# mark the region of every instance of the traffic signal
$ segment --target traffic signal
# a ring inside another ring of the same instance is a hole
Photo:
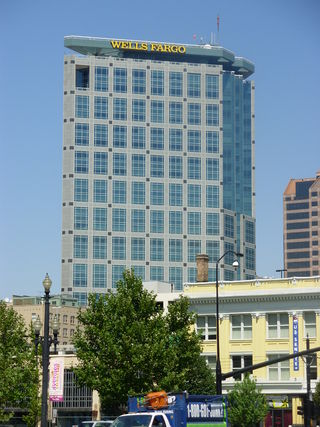
[[[301,416],[304,416],[304,407],[302,406],[298,406],[297,409],[297,414]]]

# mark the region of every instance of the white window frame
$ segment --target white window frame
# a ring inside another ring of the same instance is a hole
[[[216,340],[216,316],[214,315],[198,315],[197,321],[196,324],[196,332],[198,333],[202,331],[202,335],[201,339],[205,341],[212,341]],[[202,327],[198,326],[198,322],[199,318],[204,318],[204,327]],[[209,326],[208,318],[213,318],[214,320],[214,326]],[[214,338],[209,338],[210,334],[214,336]]]
[[[314,338],[317,336],[316,321],[316,313],[313,311],[303,312],[304,328],[304,337],[306,338],[308,333],[309,338]],[[307,323],[306,319],[306,315],[310,314],[308,315],[313,314],[314,316],[314,321],[312,322]],[[310,334],[310,329],[308,332],[307,328],[313,328],[314,330],[315,331]]]
[[[230,328],[231,326],[231,340],[252,340],[252,318],[251,314],[232,314],[231,317]],[[236,327],[234,327],[233,322],[233,321],[235,317],[240,317],[240,325]],[[245,325],[244,321],[245,317],[250,317],[251,322],[250,326]],[[236,329],[238,332],[240,329],[240,337],[234,337],[234,333]],[[245,332],[249,332],[248,331],[250,332],[249,336],[245,338]]]
[[[236,368],[237,369],[241,369],[245,367],[244,358],[247,356],[251,356],[252,360],[251,364],[253,364],[253,354],[251,353],[244,353],[238,354],[240,353],[236,353],[234,354],[230,354],[230,364],[232,372],[234,370],[233,361],[233,357],[240,357],[241,359],[241,366]],[[241,376],[241,378],[237,379],[234,380],[238,381],[243,380],[246,374],[247,373],[242,373]],[[253,372],[249,373],[252,374],[252,373]]]
[[[216,354],[214,353],[202,353],[201,356],[205,358],[207,366],[213,371],[217,370],[216,369]],[[209,362],[209,358],[213,358],[215,359],[214,363]]]
[[[271,381],[289,381],[290,379],[290,359],[274,364],[268,366],[268,380]],[[289,355],[289,353],[271,353],[267,354],[267,359],[271,361],[271,357],[276,358],[283,357],[281,356]],[[273,369],[273,371],[277,370],[277,379],[271,379],[270,376],[270,369]],[[286,379],[283,375],[283,371],[288,372],[288,376]]]
[[[285,340],[289,339],[289,316],[287,312],[280,312],[276,313],[268,313],[267,316],[267,320],[266,324],[267,328],[267,339],[285,339]],[[269,316],[271,315],[275,315],[277,316],[276,325],[276,336],[272,337],[271,335],[270,337],[270,331]],[[282,325],[281,320],[281,316],[286,314],[287,318],[287,323]],[[281,332],[285,330],[287,330],[287,332],[286,336],[281,336]]]

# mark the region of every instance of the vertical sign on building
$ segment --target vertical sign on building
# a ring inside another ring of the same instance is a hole
[[[59,402],[63,401],[63,396],[64,374],[64,361],[62,357],[50,358],[50,366],[49,370],[50,374],[49,381],[49,400],[52,401]]]
[[[296,315],[294,315],[293,318],[293,353],[297,353],[299,351],[298,332],[298,319]],[[293,359],[294,371],[298,371],[299,369],[299,357],[297,357]]]

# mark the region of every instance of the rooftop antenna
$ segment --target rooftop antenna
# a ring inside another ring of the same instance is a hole
[[[218,46],[220,43],[219,30],[220,22],[220,18],[218,13],[217,18],[217,42]]]

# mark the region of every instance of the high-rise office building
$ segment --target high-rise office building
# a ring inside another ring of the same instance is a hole
[[[237,57],[230,51],[215,45],[191,45],[69,36],[65,40],[65,46],[74,52],[64,58],[63,204],[62,243],[62,292],[73,294],[84,305],[89,292],[103,293],[115,286],[125,267],[134,267],[136,273],[146,281],[153,280],[170,282],[179,290],[184,282],[196,280],[196,254],[207,253],[210,259],[209,280],[215,279],[215,261],[227,251],[242,252],[241,267],[236,273],[232,266],[233,257],[230,252],[219,265],[219,278],[223,280],[255,278],[254,108],[254,83],[246,79],[254,72],[254,65],[246,59]]]
[[[319,268],[320,258],[319,254],[320,248],[319,240],[320,224],[320,170],[315,178],[293,179],[290,180],[283,195],[283,210],[284,214],[283,218],[284,230],[283,234],[284,248],[284,267],[287,277],[295,277],[319,275],[320,270]]]

